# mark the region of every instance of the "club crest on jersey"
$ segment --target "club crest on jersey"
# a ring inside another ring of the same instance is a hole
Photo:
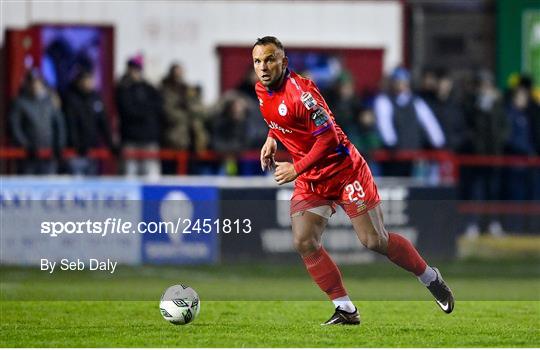
[[[260,98],[258,98],[259,102],[259,105],[262,106],[263,106],[263,100]]]
[[[283,116],[283,117],[287,115],[287,111],[288,111],[287,107],[284,102],[283,100],[282,102],[278,107],[278,111],[279,115]]]

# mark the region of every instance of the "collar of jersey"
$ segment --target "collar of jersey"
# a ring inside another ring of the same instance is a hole
[[[272,90],[268,88],[266,89],[269,96],[272,96],[275,91],[279,90],[285,85],[286,81],[290,76],[291,72],[288,67],[287,69],[286,67],[285,75],[282,83],[277,89],[273,90]]]

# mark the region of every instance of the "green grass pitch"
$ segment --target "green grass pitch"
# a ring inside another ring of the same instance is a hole
[[[359,327],[320,327],[320,323],[332,314],[332,306],[311,281],[300,264],[286,265],[237,265],[231,266],[119,268],[112,278],[105,273],[73,272],[48,275],[33,268],[1,267],[0,302],[1,334],[0,346],[5,347],[540,347],[540,272],[538,262],[509,262],[491,263],[469,262],[438,264],[457,297],[455,312],[448,316],[438,309],[425,288],[412,277],[387,263],[343,267],[342,271],[350,294],[355,299],[361,313],[362,323]],[[174,326],[163,320],[158,309],[158,298],[167,286],[181,282],[190,285],[198,291],[201,298],[201,313],[193,323],[185,326]]]

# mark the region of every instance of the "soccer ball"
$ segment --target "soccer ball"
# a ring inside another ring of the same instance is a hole
[[[176,325],[183,325],[191,322],[198,316],[200,309],[200,303],[198,295],[195,290],[188,286],[182,284],[178,285],[174,285],[166,289],[161,298],[160,305],[160,311],[164,319]]]

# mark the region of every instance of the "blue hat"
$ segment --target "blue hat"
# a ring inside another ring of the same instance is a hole
[[[410,81],[410,74],[408,70],[402,67],[396,67],[392,72],[390,78],[394,81]]]

